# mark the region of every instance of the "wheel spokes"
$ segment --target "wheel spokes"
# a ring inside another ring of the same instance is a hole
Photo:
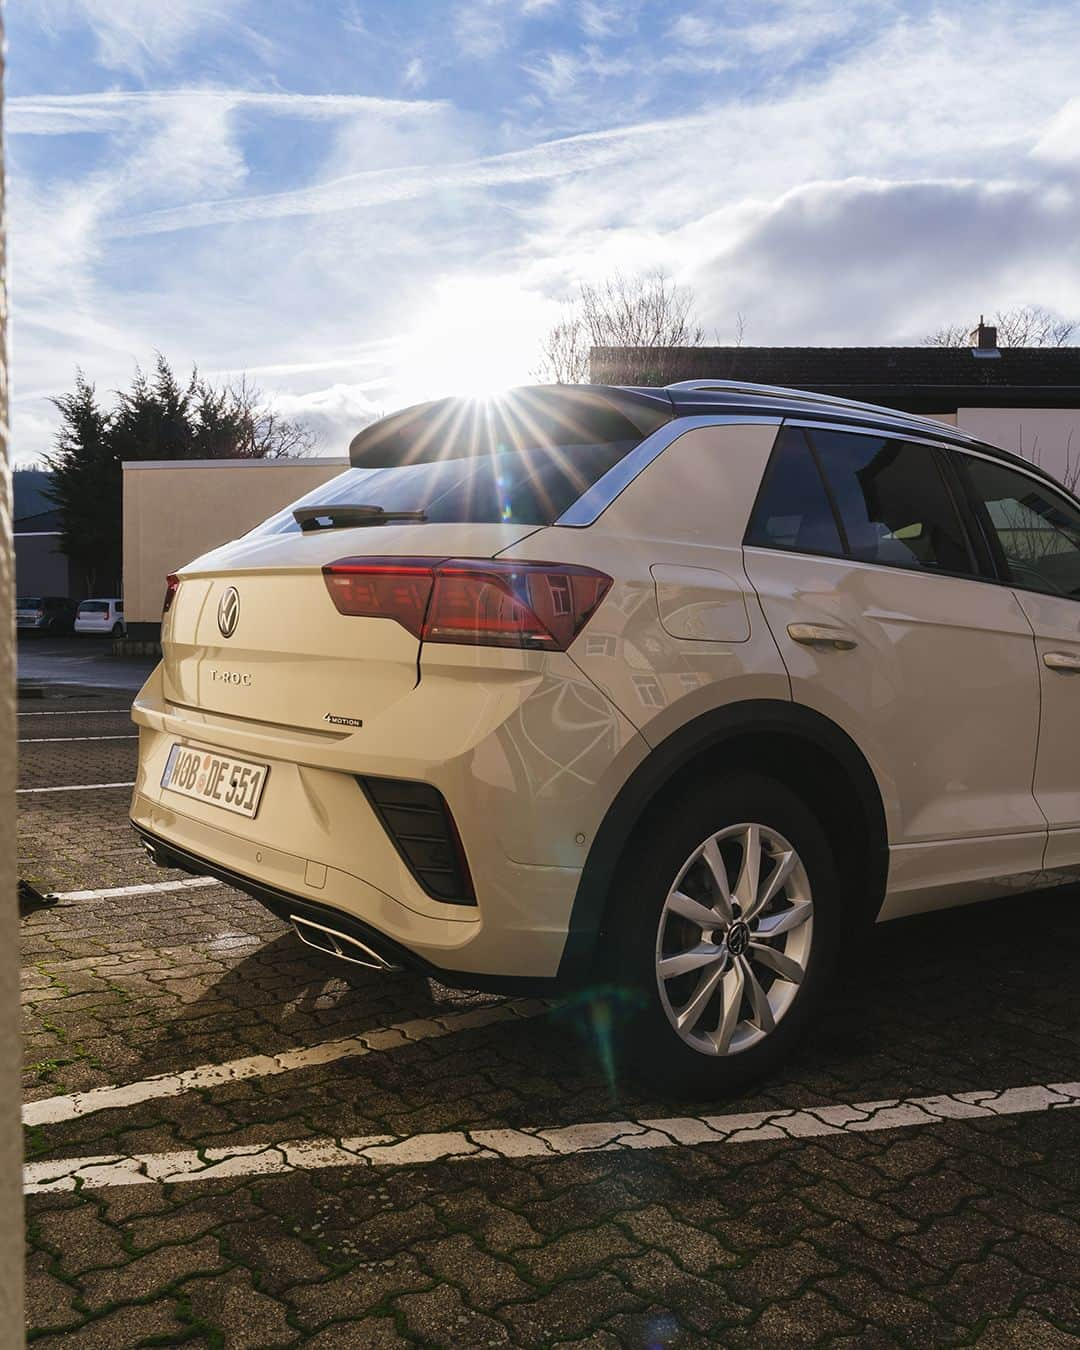
[[[759,883],[761,852],[760,827],[753,824],[747,827],[743,840],[743,856],[739,874],[734,890],[734,897],[738,902],[743,915],[752,910],[757,897]]]
[[[711,875],[715,887],[717,898],[713,905],[724,924],[730,923],[733,917],[731,892],[726,867],[715,836],[702,847],[701,855]]]
[[[710,970],[704,970],[697,988],[690,1000],[677,1014],[677,1025],[680,1032],[687,1034],[694,1029],[724,976],[726,968],[720,961]]]
[[[741,961],[730,967],[720,984],[721,996],[721,1015],[719,1024],[711,1038],[718,1054],[726,1054],[728,1050],[739,1019],[744,987],[744,978]]]
[[[813,932],[813,902],[805,867],[792,845],[771,826],[757,823],[734,824],[707,838],[685,862],[665,900],[656,937],[655,972],[662,1004],[676,1033],[698,1052],[720,1056],[739,1055],[773,1032],[790,1007],[806,975]]]
[[[752,1010],[752,1020],[763,1033],[771,1032],[775,1026],[774,1015],[766,993],[749,963],[744,957],[739,959],[743,972],[746,993]]]
[[[755,938],[773,938],[791,931],[805,923],[811,917],[812,907],[810,901],[800,901],[790,908],[765,917],[759,920],[755,932]]]
[[[725,950],[723,946],[703,942],[685,951],[659,959],[657,970],[662,980],[666,981],[704,966],[723,958]]]
[[[801,983],[805,973],[803,967],[797,962],[783,953],[765,945],[752,941],[749,946],[748,955],[751,961],[767,967],[783,978],[795,984]]]
[[[725,921],[722,915],[677,889],[668,899],[668,910],[688,920],[704,930],[711,930],[718,927],[722,927]]]
[[[750,920],[765,909],[779,893],[790,878],[798,860],[794,851],[788,851],[781,855],[767,881],[742,917]]]

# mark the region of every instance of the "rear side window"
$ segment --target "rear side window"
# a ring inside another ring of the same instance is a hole
[[[1001,549],[1012,583],[1023,588],[1080,600],[1080,512],[1072,502],[1037,480],[1003,466],[965,455],[957,456],[986,515],[987,522]]]
[[[959,574],[975,574],[977,570],[960,516],[944,478],[937,455],[931,446],[871,435],[815,430],[810,434],[836,508],[848,556],[857,561]]]
[[[800,552],[842,556],[844,551],[836,521],[804,431],[798,428],[788,428],[783,431],[773,452],[764,482],[755,507],[746,538],[747,545],[785,549]]]

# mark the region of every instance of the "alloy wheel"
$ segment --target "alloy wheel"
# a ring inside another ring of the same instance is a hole
[[[776,831],[759,823],[743,823],[726,828],[705,840],[684,863],[668,893],[659,920],[656,945],[656,978],[662,1004],[671,1024],[684,1042],[702,1054],[729,1057],[746,1050],[769,1035],[792,1005],[806,972],[813,932],[813,904],[807,872],[794,847]]]

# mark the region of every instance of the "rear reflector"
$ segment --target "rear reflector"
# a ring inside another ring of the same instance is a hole
[[[434,786],[421,782],[362,776],[358,781],[403,860],[427,894],[445,903],[472,905],[476,904],[471,877],[457,828],[444,798]]]
[[[179,579],[177,575],[173,574],[169,574],[166,579],[166,589],[162,611],[163,615],[170,610],[179,586]]]
[[[326,586],[339,612],[350,616],[391,618],[422,641],[565,651],[588,621],[613,583],[609,576],[591,568],[568,564],[498,560],[357,557],[341,559],[322,568]]]

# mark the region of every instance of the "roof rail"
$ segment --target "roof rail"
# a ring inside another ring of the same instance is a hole
[[[676,382],[665,387],[669,390],[727,393],[734,395],[754,395],[870,412],[878,415],[887,414],[890,418],[913,422],[938,429],[942,426],[940,422],[896,409],[846,398],[786,387],[719,379],[699,379]],[[971,439],[963,433],[959,433],[961,439]]]

